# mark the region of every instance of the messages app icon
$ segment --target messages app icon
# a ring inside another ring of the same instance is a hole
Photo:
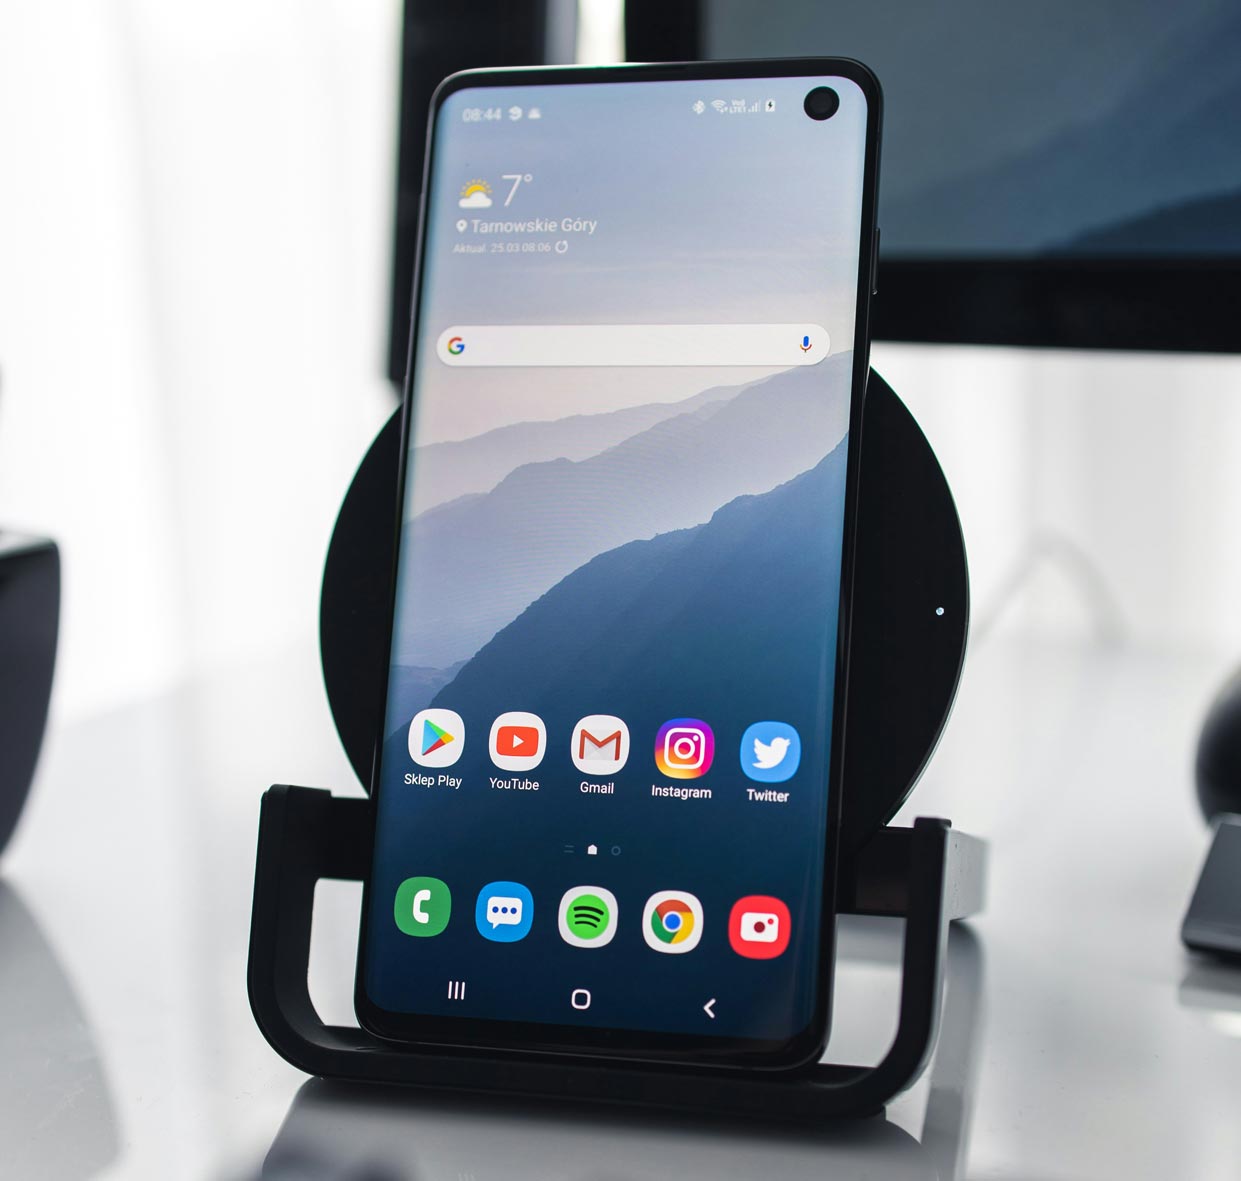
[[[530,890],[522,884],[510,881],[497,881],[484,886],[478,896],[475,911],[476,928],[489,941],[511,943],[523,939],[531,929],[533,917],[533,898]]]
[[[767,783],[785,782],[794,775],[800,763],[801,743],[797,730],[786,722],[756,722],[746,729],[741,742],[740,761],[744,774],[752,780]]]

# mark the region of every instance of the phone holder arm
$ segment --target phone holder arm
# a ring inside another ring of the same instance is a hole
[[[773,1118],[825,1118],[873,1112],[917,1079],[935,1045],[948,924],[982,907],[984,846],[979,840],[952,831],[947,821],[920,817],[910,829],[885,829],[855,858],[845,912],[905,915],[900,1014],[896,1036],[883,1060],[874,1068],[822,1063],[785,1075],[639,1064],[595,1063],[583,1058],[415,1047],[381,1040],[361,1029],[323,1024],[308,993],[308,969],[315,886],[320,879],[362,880],[367,876],[371,842],[371,805],[367,799],[337,797],[321,789],[276,785],[264,794],[261,809],[248,973],[250,1003],[260,1030],[280,1056],[307,1073],[342,1079],[470,1091],[501,1091],[534,1097],[567,1098]]]

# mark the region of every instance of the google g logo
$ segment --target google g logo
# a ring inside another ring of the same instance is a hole
[[[448,353],[455,356],[461,354],[465,348],[464,340],[459,336],[454,336],[449,339],[446,346]]]
[[[703,915],[702,904],[696,896],[682,891],[664,891],[652,895],[647,901],[643,917],[643,932],[646,944],[654,950],[668,954],[679,954],[693,950],[699,943],[703,928]]]

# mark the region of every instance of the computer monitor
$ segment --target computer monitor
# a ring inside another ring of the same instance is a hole
[[[1241,7],[1235,0],[1039,0],[957,0],[939,5],[910,0],[627,0],[627,56],[632,60],[679,60],[826,54],[855,57],[875,69],[886,93],[880,200],[881,264],[872,324],[878,337],[897,340],[1150,350],[1241,351]]]

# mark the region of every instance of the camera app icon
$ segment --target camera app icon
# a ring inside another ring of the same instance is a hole
[[[740,927],[743,940],[758,943],[774,943],[779,939],[782,926],[779,916],[773,912],[751,912],[742,913]]]
[[[657,733],[654,753],[658,770],[666,777],[684,779],[701,777],[708,772],[713,762],[715,746],[714,733],[708,724],[698,719],[680,718],[667,721]]]
[[[729,926],[729,940],[733,950],[743,957],[754,959],[773,959],[782,954],[788,947],[791,931],[791,917],[787,904],[771,896],[754,895],[744,897],[735,903],[730,913]]]

